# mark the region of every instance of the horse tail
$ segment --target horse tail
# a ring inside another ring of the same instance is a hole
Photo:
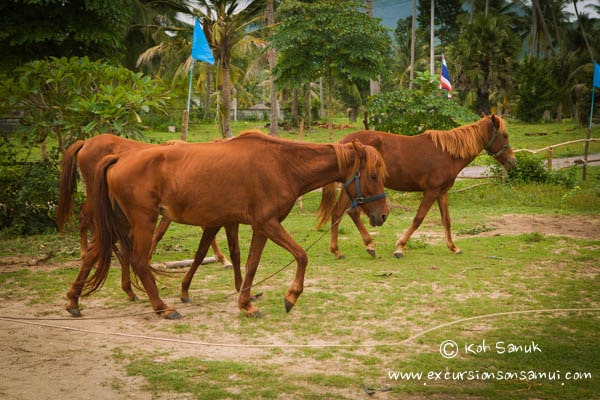
[[[322,199],[317,212],[318,223],[317,224],[317,229],[322,226],[330,220],[333,214],[333,211],[336,205],[336,195],[337,183],[335,182],[322,187]]]
[[[93,199],[92,203],[94,207],[93,212],[94,215],[95,237],[86,255],[83,259],[83,264],[82,268],[96,266],[94,273],[84,283],[84,291],[82,296],[87,296],[101,288],[107,277],[110,267],[113,249],[117,241],[121,241],[121,249],[124,254],[128,254],[129,249],[131,248],[127,234],[119,223],[119,219],[114,209],[110,198],[107,177],[107,173],[110,167],[117,162],[119,158],[114,155],[107,155],[99,163],[97,167],[94,181],[95,185],[92,189],[90,195]]]
[[[56,221],[59,233],[63,230],[64,226],[69,223],[70,216],[73,210],[73,199],[75,194],[77,182],[77,155],[85,143],[83,140],[78,140],[71,145],[64,153],[61,163],[61,173],[59,183],[59,197],[56,215]]]

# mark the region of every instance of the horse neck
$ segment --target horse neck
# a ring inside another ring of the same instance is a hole
[[[336,181],[341,182],[344,178],[341,174],[338,164],[338,159],[333,145],[327,144],[299,144],[301,145],[285,148],[289,150],[283,156],[288,162],[290,172],[294,177],[294,181],[299,183],[301,187],[300,192],[305,193],[314,190]]]

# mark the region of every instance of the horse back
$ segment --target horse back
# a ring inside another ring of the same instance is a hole
[[[453,166],[454,162],[449,154],[438,149],[430,138],[423,134],[412,136],[408,136],[377,131],[368,131],[362,130],[350,134],[339,140],[344,143],[357,139],[364,144],[373,146],[380,152],[387,167],[388,175],[385,181],[385,187],[400,191],[423,191],[432,187],[444,186],[452,183],[456,177]]]

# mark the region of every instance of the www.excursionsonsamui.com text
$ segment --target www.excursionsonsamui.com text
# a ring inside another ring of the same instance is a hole
[[[407,372],[403,371],[396,371],[388,370],[388,378],[392,380],[417,381],[484,381],[502,381],[509,380],[538,381],[542,380],[555,381],[571,381],[592,380],[592,372],[558,371],[535,371],[531,370],[509,371],[497,371],[489,372],[476,370],[474,371],[439,371],[417,372],[411,371]]]

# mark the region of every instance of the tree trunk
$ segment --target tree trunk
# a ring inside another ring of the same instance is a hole
[[[576,1],[577,0],[573,0],[574,9],[581,32],[592,62],[593,63],[595,59],[594,56],[593,52],[587,39],[585,32],[581,23],[580,16],[577,8]]]
[[[332,97],[333,85],[333,75],[331,69],[328,72],[328,100],[327,98],[328,106],[328,119],[329,137],[329,141],[333,143],[333,101]]]
[[[299,89],[295,88],[293,89],[292,90],[292,96],[291,111],[290,122],[292,127],[296,127],[298,126],[299,116],[298,97],[299,99]]]
[[[229,67],[227,62],[223,62],[222,67],[222,97],[223,101],[222,108],[222,136],[225,138],[232,138],[233,136],[231,131],[230,122],[231,96],[231,85],[229,71]]]
[[[206,83],[205,92],[206,90],[205,97],[205,107],[203,117],[204,120],[207,120],[209,115],[210,110],[211,88],[211,73],[210,66],[207,62],[205,66],[206,70]]]
[[[269,133],[273,136],[279,136],[278,123],[278,109],[277,92],[275,84],[275,78],[272,72],[276,63],[276,57],[275,50],[271,49],[268,53],[268,57],[270,72],[269,84],[270,90],[270,105],[271,109],[270,118],[270,126]],[[267,21],[269,26],[274,26],[274,13],[273,0],[267,0]]]

